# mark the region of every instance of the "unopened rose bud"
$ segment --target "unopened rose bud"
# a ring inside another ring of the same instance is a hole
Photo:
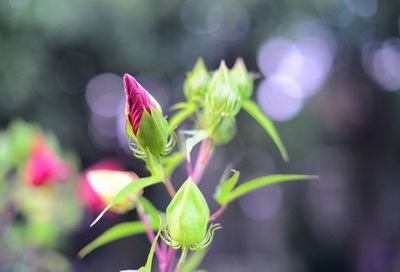
[[[97,197],[95,198],[92,195],[92,199],[98,199],[97,201],[102,201],[102,207],[99,207],[100,209],[105,207],[124,187],[138,179],[138,177],[135,173],[126,171],[109,170],[99,169],[89,170],[85,173],[87,181],[87,185],[89,186],[93,193],[95,193]],[[134,208],[137,202],[138,197],[142,194],[142,189],[130,194],[126,197],[122,199],[110,208],[111,211],[122,214]]]
[[[184,248],[190,248],[201,242],[206,238],[208,221],[210,214],[209,208],[203,195],[199,189],[189,177],[178,191],[168,206],[166,211],[167,221],[167,226],[169,234],[174,241]]]
[[[206,100],[207,101],[206,106],[208,111],[210,115],[217,116],[235,116],[239,111],[241,107],[241,97],[238,91],[232,81],[230,77],[229,72],[226,66],[223,60],[218,70],[214,74],[209,84]]]
[[[187,74],[183,87],[184,93],[188,101],[193,101],[197,102],[204,103],[205,97],[210,79],[210,75],[204,63],[203,59],[199,58],[196,63],[192,71]]]
[[[165,118],[163,117],[161,108],[157,101],[131,76],[128,74],[124,74],[124,83],[126,98],[126,105],[125,109],[126,117],[126,128],[128,136],[137,143],[138,146],[145,152],[149,151],[153,155],[157,157],[165,153],[169,135],[168,124]]]
[[[253,89],[253,77],[248,71],[244,62],[241,58],[238,58],[235,63],[233,67],[230,71],[230,74],[232,81],[235,85],[242,97],[242,98],[246,99],[250,97],[252,95]]]

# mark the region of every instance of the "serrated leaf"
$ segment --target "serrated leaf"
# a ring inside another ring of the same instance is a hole
[[[217,190],[214,196],[217,202],[221,205],[227,204],[228,201],[232,190],[236,184],[239,178],[240,174],[240,172],[233,170],[234,174],[227,180],[221,184],[217,187]]]
[[[168,127],[171,132],[173,130],[178,126],[185,120],[193,114],[197,110],[197,106],[194,104],[186,104],[185,102],[185,105],[181,107],[179,111],[174,114],[169,121],[169,125]]]
[[[285,161],[289,161],[289,157],[286,149],[282,142],[282,141],[272,121],[266,116],[264,114],[261,110],[256,103],[250,100],[243,100],[242,105],[243,109],[253,117],[264,129],[274,142],[281,154],[281,155]]]
[[[99,215],[93,222],[90,226],[91,227],[98,222],[105,213],[106,212],[113,206],[122,199],[131,193],[143,188],[153,185],[162,181],[163,180],[159,177],[155,176],[151,176],[149,177],[143,178],[136,180],[133,182],[124,187],[121,191],[120,190],[107,206]]]
[[[171,155],[162,159],[162,162],[164,166],[164,171],[167,176],[170,177],[175,170],[179,165],[185,158],[185,154],[181,152],[176,152]]]
[[[200,264],[204,258],[207,252],[207,249],[202,249],[204,250],[199,250],[194,252],[185,264],[181,270],[181,272],[193,272]]]
[[[116,240],[126,237],[146,232],[145,231],[145,227],[141,221],[137,221],[133,222],[121,223],[110,228],[103,233],[94,240],[87,245],[81,250],[79,251],[78,255],[81,259],[97,248],[104,245]],[[159,222],[153,220],[150,224],[153,230],[158,230]]]
[[[319,176],[305,175],[272,175],[270,176],[266,176],[258,178],[252,180],[242,184],[232,191],[228,198],[227,203],[231,202],[236,199],[244,195],[261,187],[272,184],[284,182],[300,180],[317,179],[318,177]]]

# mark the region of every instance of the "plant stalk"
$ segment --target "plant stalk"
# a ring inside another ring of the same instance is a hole
[[[208,138],[206,138],[206,139],[202,141],[199,153],[196,162],[192,177],[192,179],[197,185],[200,181],[202,177],[213,152],[213,145],[212,141]]]
[[[175,269],[175,272],[180,272],[180,270],[182,267],[182,266],[186,261],[187,254],[188,252],[188,248],[183,248],[182,251],[180,258],[177,265]]]

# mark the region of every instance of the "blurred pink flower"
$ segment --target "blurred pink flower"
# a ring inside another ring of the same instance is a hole
[[[40,186],[49,183],[54,182],[63,181],[67,180],[70,176],[71,172],[70,166],[55,155],[49,148],[45,140],[42,136],[37,136],[39,137],[35,138],[32,144],[31,154],[25,167],[25,176],[30,185],[35,186]]]
[[[123,188],[131,182],[139,178],[132,172],[125,171],[122,165],[118,161],[112,160],[103,160],[92,166],[83,172],[80,179],[80,183],[78,188],[80,196],[87,208],[93,212],[98,212],[104,209],[109,201]],[[137,196],[141,193],[141,189],[137,192],[132,194],[115,204],[110,210],[116,213],[123,213],[133,208],[136,204]]]

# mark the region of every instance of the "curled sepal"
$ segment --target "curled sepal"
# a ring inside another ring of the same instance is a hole
[[[235,84],[237,89],[241,95],[243,99],[248,99],[252,95],[253,89],[253,85],[254,77],[253,75],[249,73],[243,60],[244,59],[238,58],[230,71],[230,74],[233,84]]]
[[[208,90],[206,98],[206,102],[205,106],[208,112],[212,116],[235,116],[239,111],[241,107],[241,96],[238,91],[235,85],[232,81],[227,68],[224,61],[222,61],[220,67],[214,74],[209,84]]]
[[[190,177],[189,177],[180,188],[168,206],[166,211],[167,225],[163,232],[163,238],[168,245],[176,249],[179,248],[195,250],[208,246],[212,242],[213,232],[219,227],[212,224],[207,231],[208,220],[210,216],[210,212],[206,201],[202,193]]]

